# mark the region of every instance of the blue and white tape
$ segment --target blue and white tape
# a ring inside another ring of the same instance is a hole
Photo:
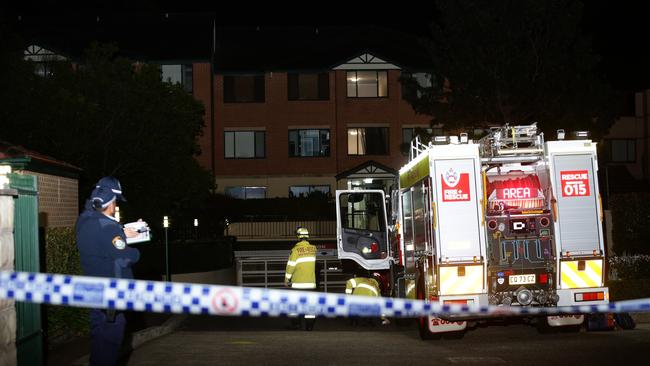
[[[421,300],[358,296],[302,291],[164,282],[21,272],[0,272],[0,299],[80,307],[157,312],[238,316],[286,316],[290,314],[310,314],[325,317],[346,317],[350,316],[375,317],[383,314],[389,317],[416,317],[429,315],[446,316],[463,315],[494,316],[612,312],[650,312],[650,298],[617,302],[608,304],[542,308],[536,307],[514,307],[427,303]]]

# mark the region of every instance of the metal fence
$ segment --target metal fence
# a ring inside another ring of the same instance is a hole
[[[289,251],[268,251],[264,253],[258,251],[256,252],[235,252],[237,279],[237,286],[273,288],[282,288],[284,284],[285,270]],[[316,263],[317,279],[317,290],[322,292],[343,293],[345,289],[345,284],[350,275],[343,272],[340,260],[335,256],[330,253],[327,255],[318,255]]]

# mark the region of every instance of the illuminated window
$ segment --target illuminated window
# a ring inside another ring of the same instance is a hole
[[[388,90],[387,71],[349,71],[347,74],[347,96],[350,97],[366,98],[379,97],[388,97]]]
[[[382,127],[366,127],[364,128],[348,128],[348,155],[388,155],[388,128]]]
[[[169,82],[173,84],[177,83],[181,85],[185,91],[191,94],[193,91],[193,68],[192,64],[178,64],[174,65],[161,65],[161,77],[164,82]]]
[[[329,156],[330,140],[330,133],[328,129],[304,129],[299,130],[289,130],[289,157],[318,157]]]

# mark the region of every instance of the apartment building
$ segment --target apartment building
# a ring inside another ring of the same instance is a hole
[[[605,173],[605,189],[607,194],[641,191],[650,191],[650,145],[649,140],[650,132],[650,90],[646,89],[629,94],[626,113],[617,119],[605,137],[604,144],[604,157],[600,159],[600,164]]]
[[[335,190],[360,186],[387,189],[393,184],[398,170],[406,161],[404,144],[409,142],[417,128],[430,129],[430,117],[416,114],[404,97],[400,77],[414,77],[424,83],[429,81],[427,75],[419,71],[426,69],[427,54],[414,36],[376,27],[348,27],[326,28],[309,27],[251,28],[218,28],[213,75],[208,63],[176,65],[175,80],[192,70],[192,93],[206,105],[206,127],[200,142],[202,153],[198,158],[204,167],[214,171],[216,191],[241,199],[302,196],[317,192],[332,194]]]

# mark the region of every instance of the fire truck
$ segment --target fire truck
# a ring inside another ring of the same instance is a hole
[[[398,187],[388,194],[381,190],[337,190],[337,250],[340,259],[351,261],[360,268],[380,273],[385,280],[384,295],[420,299],[430,302],[509,306],[557,306],[604,303],[608,302],[608,290],[604,285],[604,250],[602,234],[602,210],[598,193],[596,144],[585,138],[564,141],[561,130],[558,141],[546,141],[535,125],[505,126],[492,129],[486,137],[474,143],[465,133],[458,136],[437,136],[425,145],[417,139],[411,142],[410,161],[400,169]],[[447,332],[461,337],[472,318],[454,317],[442,319],[431,316],[418,319],[421,338],[430,339]],[[551,326],[582,324],[583,315],[560,317],[548,317],[547,324]]]

